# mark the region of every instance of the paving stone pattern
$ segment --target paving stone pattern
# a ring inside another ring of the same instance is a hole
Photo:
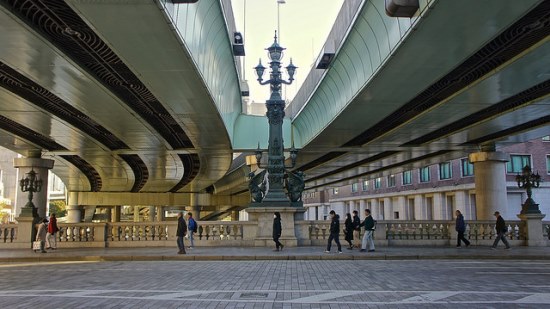
[[[75,262],[3,263],[0,267],[0,308],[6,308],[157,308],[382,308],[550,308],[550,261],[425,260],[407,261],[303,261],[179,261],[121,262]]]

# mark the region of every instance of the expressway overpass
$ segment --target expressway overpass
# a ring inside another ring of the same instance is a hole
[[[0,0],[0,144],[29,158],[18,165],[24,173],[43,160],[53,163],[53,171],[68,187],[70,209],[77,214],[83,205],[91,212],[97,206],[107,207],[125,205],[190,208],[200,210],[203,218],[212,219],[242,208],[249,200],[245,179],[250,169],[243,157],[233,160],[233,154],[255,150],[257,141],[267,141],[267,119],[243,114],[238,58],[233,55],[231,36],[235,30],[229,0],[201,0],[193,4],[174,4],[165,0],[107,1],[61,0]],[[423,0],[412,19],[386,16],[383,0],[346,1],[326,44],[335,54],[326,70],[313,69],[287,110],[288,120],[284,125],[285,143],[289,144],[292,126],[296,146],[301,149],[296,169],[306,172],[306,189],[315,190],[346,184],[358,178],[371,178],[499,147],[549,134],[550,108],[548,98],[550,82],[550,0],[499,0],[475,1]],[[25,204],[23,195],[17,202]]]

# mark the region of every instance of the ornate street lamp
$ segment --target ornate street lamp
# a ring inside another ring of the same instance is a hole
[[[33,194],[36,192],[40,192],[42,188],[43,181],[37,178],[36,172],[32,168],[30,172],[26,173],[27,177],[23,178],[19,181],[20,187],[22,192],[29,192],[28,196],[28,200],[27,204],[23,207],[21,212],[22,216],[33,217],[38,217],[37,210],[32,201],[33,199]]]
[[[261,162],[263,152],[258,143],[258,147],[255,153],[257,164],[259,168],[265,168],[264,171],[256,175],[251,173],[249,187],[254,202],[261,203],[265,206],[269,203],[276,206],[280,206],[285,203],[299,201],[304,188],[303,173],[299,172],[293,173],[285,170],[295,167],[298,150],[294,146],[293,142],[290,151],[291,166],[285,166],[284,147],[282,128],[284,114],[285,102],[281,96],[281,85],[284,84],[288,85],[292,84],[297,67],[292,64],[292,59],[290,59],[290,63],[286,68],[288,75],[288,81],[282,79],[282,72],[280,71],[284,48],[279,45],[277,41],[277,34],[275,31],[274,43],[267,50],[270,61],[269,65],[271,69],[269,80],[264,81],[263,76],[265,69],[260,60],[259,64],[254,68],[258,77],[257,80],[262,85],[270,84],[270,98],[266,102],[267,111],[266,115],[269,123],[269,138],[267,151],[268,155],[267,166],[264,166]],[[267,184],[265,181],[265,174],[267,170]]]
[[[541,180],[541,176],[537,173],[537,174],[532,173],[531,166],[527,165],[522,169],[522,173],[517,175],[516,179],[518,187],[525,189],[528,197],[522,206],[521,214],[541,214],[539,206],[532,198],[532,188],[539,188]]]

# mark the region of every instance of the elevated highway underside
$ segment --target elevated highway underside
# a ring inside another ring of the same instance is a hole
[[[370,179],[461,157],[480,150],[493,150],[512,143],[522,142],[550,134],[550,40],[550,1],[433,1],[418,12],[412,19],[392,18],[383,14],[383,1],[369,1],[364,6],[349,34],[319,86],[300,113],[294,114],[293,123],[304,140],[298,168],[307,174],[307,188],[314,190],[356,182],[360,179]]]
[[[7,1],[0,1],[0,123],[0,145],[24,155],[41,156],[55,161],[53,172],[63,180],[70,192],[169,193],[182,196],[175,198],[183,205],[189,205],[189,193],[203,191],[227,172],[232,160],[231,142],[220,110],[216,107],[216,93],[204,80],[204,73],[197,66],[205,61],[193,59],[165,11],[168,5],[149,1],[109,1],[100,3],[84,1]],[[230,45],[219,3],[215,2],[203,10],[210,9],[213,17],[202,20],[210,26],[209,31],[219,35],[218,42],[204,40],[205,49],[216,43],[230,52]],[[227,75],[237,76],[234,66],[223,68]],[[239,87],[230,87],[234,95],[240,98]],[[230,113],[239,113],[228,103]],[[203,26],[197,18],[197,30]],[[215,66],[217,59],[208,59]]]
[[[61,177],[79,205],[120,205],[122,200],[129,204],[152,205],[204,205],[213,217],[237,209],[249,200],[246,179],[250,166],[232,160],[232,151],[253,151],[243,140],[237,140],[234,125],[241,111],[239,82],[221,1],[200,1],[193,5],[173,6],[164,1],[135,0],[129,6],[126,1],[26,1],[0,0],[0,145],[25,155],[41,153],[42,157],[55,160],[54,173]],[[306,172],[306,190],[317,190],[381,176],[465,156],[481,149],[492,149],[550,134],[550,40],[550,0],[420,1],[421,6],[414,18],[392,18],[384,13],[384,1],[370,0],[363,2],[333,60],[314,89],[297,96],[286,113],[291,117],[296,145],[301,148],[296,169]],[[249,138],[254,146],[258,138]]]

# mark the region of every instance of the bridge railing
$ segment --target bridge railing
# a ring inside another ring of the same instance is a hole
[[[439,220],[419,221],[409,221],[390,220],[386,221],[377,221],[374,237],[377,244],[384,245],[434,245],[438,246],[447,245],[452,245],[456,243],[457,234],[454,221]],[[468,221],[466,225],[465,237],[470,240],[473,245],[491,245],[496,236],[495,225],[495,221]],[[329,236],[330,221],[309,221],[309,235],[312,245],[324,245]],[[526,239],[525,223],[518,220],[516,221],[507,221],[508,231],[505,235],[512,245],[523,245]],[[543,233],[547,239],[550,227],[550,223],[547,223]],[[344,239],[343,228],[343,222],[341,222],[340,240]],[[359,237],[363,236],[362,230]]]
[[[60,231],[57,236],[59,248],[82,247],[166,247],[175,246],[176,241],[177,221],[165,221],[163,222],[129,222],[107,223],[79,223],[75,224],[59,223]],[[409,221],[390,220],[377,222],[374,237],[377,246],[451,246],[455,244],[457,235],[455,228],[454,221],[438,220],[422,221]],[[245,221],[198,221],[199,226],[194,238],[195,246],[239,246],[244,247],[253,246],[258,226],[257,222]],[[298,243],[302,245],[326,245],[330,232],[330,221],[300,221],[295,224]],[[465,236],[474,245],[488,246],[492,244],[496,236],[494,221],[467,221]],[[16,224],[2,224],[0,228],[0,248],[29,248],[30,234],[26,242],[18,235],[20,226]],[[512,246],[526,245],[527,235],[525,221],[511,220],[507,222],[508,229],[506,236]],[[543,221],[541,233],[550,245],[550,221]],[[341,221],[340,240],[344,242],[343,229],[344,225]],[[189,239],[184,242],[189,246]]]
[[[9,224],[4,224],[0,225],[0,244],[5,243],[12,243],[17,241],[17,236],[18,228],[17,224],[11,223]]]

